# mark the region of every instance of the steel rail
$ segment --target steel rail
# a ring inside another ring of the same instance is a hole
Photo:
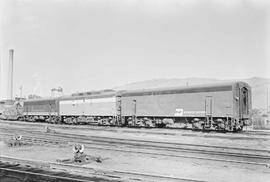
[[[147,173],[143,173],[134,171],[116,170],[100,169],[101,168],[87,167],[69,164],[65,164],[50,162],[35,161],[23,159],[7,157],[8,156],[0,156],[0,161],[2,161],[12,163],[28,165],[36,167],[42,167],[44,170],[44,165],[48,169],[60,170],[71,171],[69,172],[79,171],[84,174],[87,175],[103,176],[111,178],[127,178],[130,180],[134,179],[138,180],[139,179],[143,180],[147,179],[153,181],[161,181],[159,180],[186,182],[207,182],[207,181],[195,179],[191,179],[172,176]]]
[[[43,122],[39,122],[17,121],[4,120],[0,119],[1,122],[5,124],[16,125],[24,125],[22,126],[29,125],[36,126],[40,127],[41,125],[46,126],[44,125],[49,125],[55,127],[63,128],[76,129],[96,130],[100,131],[101,130],[103,131],[105,128],[105,131],[116,131],[112,129],[115,128],[120,128],[124,130],[127,129],[128,131],[126,132],[135,132],[133,133],[140,132],[145,133],[164,134],[171,134],[173,135],[177,133],[167,133],[164,131],[168,130],[177,130],[181,129],[181,131],[186,131],[184,130],[191,131],[195,131],[191,133],[198,133],[198,132],[203,134],[206,133],[212,133],[216,136],[215,134],[223,134],[224,132],[220,131],[199,131],[190,129],[180,128],[166,127],[168,128],[157,128],[137,127],[126,127],[120,126],[100,125],[78,125],[60,124],[56,124]],[[225,132],[225,133],[240,135],[257,135],[255,134],[262,135],[266,135],[270,136],[270,132],[257,130],[259,131],[251,130],[245,130],[247,131],[235,132]],[[149,130],[150,131],[139,131],[135,128],[139,129],[144,128]],[[164,130],[160,132],[151,131],[150,130]],[[97,128],[92,128],[95,127]]]
[[[24,171],[25,170],[12,169],[0,167],[0,171],[6,171],[14,173],[21,173],[25,175],[31,175],[40,176],[48,178],[54,178],[58,180],[72,181],[77,182],[89,182],[89,180],[85,180],[81,179],[79,180],[75,178],[66,177],[55,175],[50,174],[46,174],[34,172]]]
[[[163,135],[173,135],[171,136],[179,135],[187,137],[198,137],[220,139],[224,139],[233,140],[231,139],[238,140],[262,140],[266,141],[270,140],[267,136],[266,138],[267,134],[257,134],[266,137],[251,137],[247,135],[253,135],[257,136],[254,133],[250,134],[242,132],[240,133],[235,133],[229,132],[229,134],[234,134],[232,135],[224,135],[220,136],[221,132],[216,132],[212,131],[211,136],[208,132],[198,131],[200,132],[193,131],[195,132],[183,133],[172,133],[166,132],[166,129],[170,130],[175,128],[167,128],[159,129],[163,131],[151,131],[152,129],[154,130],[158,130],[158,128],[153,128],[146,131],[141,131],[134,129],[135,130],[121,127],[121,132],[124,133],[142,133],[146,134]],[[112,127],[97,126],[97,128],[89,127],[89,125],[85,125],[81,127],[77,125],[58,125],[46,123],[40,123],[34,122],[36,123],[25,122],[21,123],[17,122],[13,123],[11,122],[5,121],[4,120],[5,124],[12,125],[16,125],[25,126],[25,124],[40,127],[50,125],[50,127],[57,129],[62,129],[83,130],[101,131],[110,132],[118,132],[118,130],[112,129]],[[182,130],[180,131],[182,132],[186,132],[188,131]],[[270,131],[269,133],[268,137],[269,135],[270,137]]]

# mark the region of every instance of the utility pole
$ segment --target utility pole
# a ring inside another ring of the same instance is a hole
[[[20,89],[20,98],[22,98],[22,92],[23,86],[21,85],[19,89]]]
[[[7,98],[10,100],[14,99],[13,98],[13,64],[14,54],[14,50],[12,49],[9,50],[9,55],[8,70],[8,78],[7,93]]]
[[[267,115],[269,111],[269,97],[268,96],[269,88],[267,86],[267,106],[266,110],[267,114],[266,112]]]

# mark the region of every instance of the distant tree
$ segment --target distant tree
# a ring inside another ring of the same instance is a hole
[[[259,116],[263,113],[262,112],[260,109],[254,108],[253,110],[252,108],[251,115],[254,116]]]

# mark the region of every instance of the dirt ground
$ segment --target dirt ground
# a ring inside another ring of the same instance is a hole
[[[86,146],[85,153],[90,155],[99,156],[106,159],[101,163],[93,162],[84,166],[100,169],[112,170],[118,170],[149,173],[151,174],[166,175],[183,178],[194,179],[217,182],[233,181],[242,182],[265,182],[270,180],[270,168],[257,166],[215,161],[210,161],[195,159],[175,157],[167,157],[134,153],[130,153],[111,150],[92,149]],[[193,136],[184,136],[187,134],[192,134],[192,132],[185,132],[174,135],[161,135],[145,133],[124,132],[120,129],[115,129],[115,132],[107,131],[76,129],[62,129],[51,127],[57,131],[60,132],[88,135],[122,138],[143,139],[158,141],[183,142],[188,143],[202,144],[221,145],[252,148],[270,149],[270,144],[269,139],[261,140],[245,140],[241,139],[237,140],[233,140],[221,138],[213,138]],[[0,155],[3,156],[47,162],[56,162],[57,159],[65,159],[73,157],[73,152],[70,146],[65,147],[61,146],[32,146],[8,147],[0,138]],[[43,127],[33,127],[33,130],[43,130]],[[227,135],[225,134],[218,134],[218,136]],[[202,134],[206,136],[211,134]],[[28,127],[27,125],[21,128]]]
[[[270,179],[270,170],[266,168],[265,169],[259,168],[257,169],[252,166],[243,166],[234,164],[211,161],[212,162],[192,159],[178,158],[147,156],[137,154],[117,152],[113,151],[95,150],[86,148],[84,153],[96,156],[100,156],[107,159],[101,163],[93,162],[84,166],[93,167],[99,169],[132,171],[135,172],[140,172],[163,175],[168,175],[176,177],[198,179],[208,181],[222,182],[225,181],[248,181],[265,182]],[[1,156],[6,156],[16,158],[48,162],[56,162],[57,159],[65,159],[73,157],[73,153],[71,148],[61,147],[62,148],[54,147],[32,146],[15,147],[11,148],[6,146],[2,141],[0,145]]]

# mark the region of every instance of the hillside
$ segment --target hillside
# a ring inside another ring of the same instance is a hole
[[[182,78],[162,79],[148,80],[144,81],[136,82],[120,86],[115,88],[117,90],[132,90],[139,89],[156,88],[169,87],[182,86],[186,86],[203,84],[207,84],[221,82],[236,81],[238,80],[222,80],[207,78],[197,78],[193,77],[191,78]],[[252,94],[253,108],[257,108],[263,111],[266,111],[267,101],[267,88],[269,88],[269,100],[270,98],[270,79],[255,77],[241,80],[238,81],[244,81],[248,83],[249,83],[252,88]]]

